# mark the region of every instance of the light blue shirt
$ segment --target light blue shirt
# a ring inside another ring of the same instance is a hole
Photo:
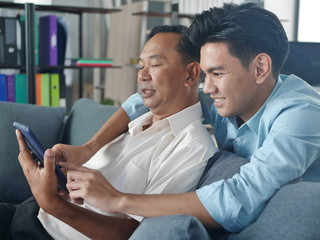
[[[235,117],[224,118],[218,115],[210,97],[199,92],[205,119],[214,127],[215,136],[219,149],[231,151],[245,158],[250,159],[249,163],[241,167],[240,173],[235,175],[231,179],[217,181],[196,191],[199,198],[214,220],[220,224],[227,230],[231,232],[237,232],[253,222],[259,215],[269,200],[280,187],[301,176],[314,161],[320,158],[320,96],[318,92],[302,80],[293,75],[287,76],[281,75],[278,80],[276,85],[268,99],[256,114],[248,121],[238,128]],[[122,106],[131,118],[135,118],[138,112],[147,111],[141,98],[136,95],[126,101]]]

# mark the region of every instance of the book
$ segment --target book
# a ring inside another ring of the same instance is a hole
[[[5,44],[5,37],[4,33],[5,35],[4,18],[2,17],[0,17],[0,65],[4,65],[5,61],[5,46],[4,48]]]
[[[36,91],[36,105],[42,105],[42,82],[41,84],[42,80],[42,74],[38,73],[36,75],[36,82],[35,86],[36,90],[35,93]]]
[[[44,106],[50,106],[50,74],[48,73],[44,73],[42,74],[41,75],[41,105]]]
[[[15,75],[8,75],[6,76],[7,84],[7,101],[12,102],[16,102],[15,85]]]
[[[113,62],[113,60],[111,59],[95,59],[83,58],[79,58],[77,59],[73,59],[78,63],[105,63],[112,64]]]
[[[15,84],[16,102],[19,103],[28,103],[28,94],[27,81],[26,74],[22,74],[24,73],[20,74],[16,74],[15,77]]]
[[[67,92],[65,76],[63,73],[60,73],[59,76],[59,84],[60,92],[59,90],[60,100],[60,107],[67,107]]]
[[[20,26],[20,38],[19,61],[20,65],[25,65],[26,63],[26,49],[25,32],[25,15],[20,15],[19,14],[18,19]]]
[[[50,74],[50,98],[51,96],[50,106],[55,107],[59,107],[60,105],[60,85],[59,74],[57,73],[53,74]]]
[[[1,31],[0,38],[0,64],[6,65],[9,66],[14,66],[18,65],[17,41],[17,30],[16,26],[17,22],[17,19],[13,17],[0,17],[0,33]]]
[[[57,17],[54,15],[46,15],[48,16],[43,16],[39,17],[39,64],[42,65],[56,66],[58,63],[58,56],[57,35]]]
[[[20,38],[21,43],[20,54],[20,63],[21,65],[25,65],[26,63],[26,52],[25,31],[25,15],[19,15],[18,20],[19,18],[20,27],[21,31]],[[35,13],[34,16],[34,37],[35,43],[34,47],[35,57],[35,64],[38,65],[39,63],[39,17],[37,13]]]
[[[34,32],[35,36],[34,38],[35,44],[34,48],[35,56],[35,65],[38,65],[39,63],[39,17],[37,13],[35,13],[34,16]]]
[[[67,43],[67,28],[64,21],[60,18],[58,18],[57,21],[57,31],[58,57],[58,65],[64,65],[65,63],[65,59]],[[59,70],[59,73],[63,73],[63,70]]]
[[[79,63],[75,65],[77,66],[81,66],[86,67],[84,66],[91,67],[112,67],[113,65],[114,64],[102,63]]]
[[[4,74],[0,74],[0,101],[7,101],[7,88],[6,75]]]
[[[94,67],[95,66],[100,67],[98,66],[104,67],[108,67],[113,66],[113,60],[111,59],[99,59],[81,58],[73,58],[75,59],[71,59],[71,64],[75,66],[90,66]]]

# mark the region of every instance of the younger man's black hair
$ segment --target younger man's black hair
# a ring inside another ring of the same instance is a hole
[[[192,43],[196,45],[199,51],[202,46],[209,42],[225,42],[229,49],[230,54],[238,58],[244,67],[248,67],[252,59],[260,53],[266,53],[272,58],[272,73],[276,79],[288,55],[288,40],[284,29],[280,21],[276,15],[260,6],[253,3],[247,3],[242,5],[226,4],[221,8],[212,8],[197,15],[194,20],[189,29],[188,35]]]

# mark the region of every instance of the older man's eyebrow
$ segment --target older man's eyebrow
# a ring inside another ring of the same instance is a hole
[[[159,59],[164,58],[162,56],[158,54],[156,54],[148,56],[148,59]],[[139,56],[138,61],[142,61],[142,57],[141,59]]]
[[[164,57],[158,54],[154,54],[156,55],[152,55],[147,58],[152,59],[160,59]]]

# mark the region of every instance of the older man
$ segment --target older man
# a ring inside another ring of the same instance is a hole
[[[130,123],[128,131],[112,142],[101,148],[81,170],[68,172],[68,187],[71,199],[78,203],[83,201],[77,196],[85,188],[88,195],[103,194],[103,188],[100,184],[107,180],[111,182],[119,191],[138,194],[181,193],[194,190],[208,160],[216,150],[210,135],[202,124],[202,115],[201,106],[198,100],[198,88],[200,68],[197,62],[197,54],[193,54],[189,40],[184,37],[185,27],[179,26],[165,26],[154,29],[139,58],[138,85],[145,104],[151,111]],[[30,159],[30,155],[18,132],[18,137],[21,150],[19,158],[36,199],[42,209],[38,217],[46,230],[54,239],[86,239],[85,234],[90,238],[127,238],[132,231],[132,226],[136,226],[141,217],[130,215],[129,220],[127,215],[115,218],[109,214],[89,199],[86,199],[85,206],[107,216],[100,215],[75,206],[61,199],[54,190],[50,200],[43,194],[45,183],[50,184],[42,175],[50,169],[50,160],[46,159],[45,169],[37,169],[31,175],[28,169],[34,164]],[[50,157],[53,151],[49,149],[46,156]],[[101,222],[101,228],[97,228],[97,221]],[[35,186],[34,181],[42,184]],[[89,182],[90,190],[87,188]],[[85,167],[95,168],[94,170]],[[56,196],[58,201],[54,201]],[[79,214],[76,218],[74,214]]]

